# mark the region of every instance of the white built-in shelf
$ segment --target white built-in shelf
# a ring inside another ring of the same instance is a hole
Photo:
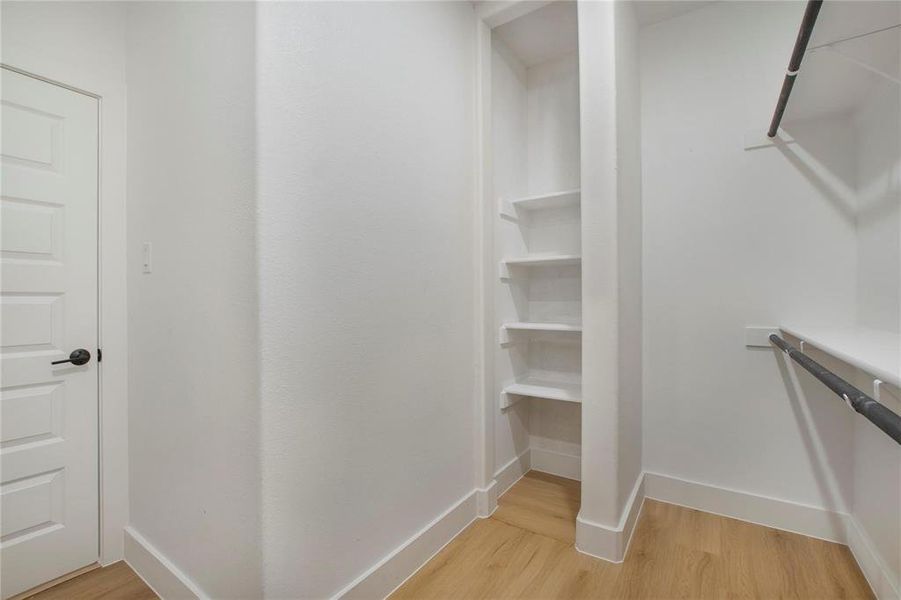
[[[505,386],[501,394],[500,402],[501,408],[505,408],[515,403],[521,397],[530,397],[577,403],[582,402],[581,384],[563,383],[532,378],[528,378]]]
[[[828,327],[780,326],[782,331],[805,342],[885,382],[895,386],[901,386],[901,336],[896,333],[860,327]]]
[[[581,325],[562,323],[549,323],[527,322],[512,322],[503,324],[502,329],[513,331],[529,331],[552,332],[576,332],[580,333],[583,330]]]
[[[513,258],[503,259],[502,264],[508,266],[560,266],[577,265],[581,264],[581,256],[575,255],[560,254],[558,255],[535,255]]]
[[[580,189],[569,190],[538,195],[509,200],[509,204],[515,209],[532,210],[536,210],[577,206],[580,202]]]

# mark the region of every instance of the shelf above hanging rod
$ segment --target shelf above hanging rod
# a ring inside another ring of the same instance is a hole
[[[901,444],[901,416],[874,399],[788,343],[776,334],[771,334],[768,339],[789,357],[846,402],[848,406],[866,418],[899,444]]]

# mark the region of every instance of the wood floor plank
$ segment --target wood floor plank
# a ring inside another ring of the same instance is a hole
[[[575,520],[578,513],[580,498],[580,487],[579,482],[534,471],[530,471],[515,485],[499,499],[497,508],[492,518],[514,526],[572,544],[575,539]]]
[[[475,521],[390,596],[394,599],[436,600],[517,599],[539,600],[608,599],[612,600],[673,599],[699,600],[796,598],[804,600],[869,599],[874,597],[854,558],[845,546],[648,499],[644,503],[625,561],[617,565],[579,553],[573,546],[576,515],[579,507],[580,485],[574,481],[530,471],[499,500],[499,507],[492,517]],[[153,600],[157,597],[124,561],[81,575],[30,597],[39,600]]]
[[[493,517],[475,522],[394,593],[391,598],[440,599],[605,599],[628,600],[653,599],[687,599],[696,600],[797,598],[805,600],[840,598],[871,599],[873,594],[847,548],[836,544],[649,499],[645,502],[624,563],[614,564],[581,554],[572,546],[580,494],[579,483],[531,471],[501,497]]]
[[[33,600],[157,600],[157,596],[123,560],[110,565],[96,569],[60,584],[26,597]]]

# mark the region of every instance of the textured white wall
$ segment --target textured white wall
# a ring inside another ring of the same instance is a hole
[[[852,119],[856,133],[858,221],[857,227],[859,304],[858,319],[862,326],[897,332],[901,315],[901,243],[898,238],[901,227],[901,135],[901,88],[892,82],[883,80],[856,111]],[[896,443],[864,419],[855,418],[854,479],[852,513],[885,562],[896,590],[901,590],[901,453]],[[880,399],[891,409],[901,413],[901,393],[887,388]],[[859,386],[864,390],[870,390],[872,377],[861,376]]]
[[[828,131],[781,151],[773,147],[745,152],[742,137],[750,130],[763,132],[769,121],[804,3],[723,2],[641,30],[642,146],[644,233],[644,463],[647,470],[685,479],[822,507],[842,508],[845,499],[834,492],[849,489],[850,420],[837,403],[811,403],[809,416],[797,398],[790,397],[775,353],[744,348],[743,327],[797,321],[836,323],[853,321],[855,304],[856,240],[853,212],[824,192],[823,181],[836,176],[829,168],[835,162],[843,173],[854,156],[847,151],[826,161],[812,160],[829,138]],[[810,435],[822,437],[826,448],[816,448]]]
[[[618,348],[619,385],[618,480],[618,508],[623,511],[642,469],[642,234],[640,81],[639,64],[639,35],[634,4],[620,0],[614,4],[615,28],[617,184],[618,218],[619,327]]]
[[[579,91],[578,58],[576,52],[559,58],[527,68],[528,112],[528,173],[529,193],[534,194],[578,188],[580,168],[579,155]]]
[[[262,586],[260,566],[260,485],[256,254],[255,250],[254,127],[254,6],[249,3],[146,3],[128,3],[128,132],[129,346],[130,496],[132,526],[212,597],[260,597]],[[144,241],[153,242],[153,274],[141,273],[141,248]]]
[[[901,218],[901,150],[898,146],[901,128],[901,92],[898,85],[884,79],[854,115],[857,153],[856,175],[858,208],[858,284],[860,291],[858,309],[858,320],[861,325],[898,332],[901,314],[901,244],[899,233]]]
[[[579,5],[581,112],[583,315],[582,499],[577,536],[578,548],[590,552],[608,552],[594,545],[591,525],[618,528],[628,499],[641,472],[642,460],[642,355],[641,171],[638,60],[638,31],[634,7],[624,2],[608,3],[587,3]]]
[[[338,592],[473,489],[475,460],[474,269],[474,14],[468,2],[410,3],[261,3],[258,9],[257,91],[260,291],[263,437],[263,518],[266,595],[273,597],[324,597]]]
[[[616,118],[615,19],[613,2],[580,2],[578,6],[581,128],[580,139],[582,206],[582,300],[583,322],[582,363],[583,401],[582,406],[582,499],[579,518],[582,522],[615,528],[619,522],[618,492],[619,444],[619,313],[618,202]],[[576,539],[582,549],[587,549],[585,541]]]

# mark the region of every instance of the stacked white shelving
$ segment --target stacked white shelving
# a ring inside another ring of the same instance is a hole
[[[487,158],[485,165],[485,230],[483,265],[491,274],[483,282],[490,287],[485,298],[485,340],[488,344],[486,400],[494,404],[486,438],[486,449],[493,448],[494,470],[506,471],[502,478],[515,476],[516,469],[529,468],[573,479],[581,476],[582,356],[581,132],[578,45],[578,8],[575,2],[530,3],[528,12],[492,29],[487,75],[491,81],[490,96],[484,96]]]
[[[499,264],[500,281],[507,286],[516,320],[506,320],[500,324],[499,341],[502,347],[519,354],[509,360],[514,366],[511,379],[502,384],[500,395],[500,408],[506,409],[525,397],[573,403],[582,402],[580,373],[581,331],[580,191],[576,189],[500,201],[500,214],[504,227],[515,228],[515,234],[521,254],[503,257]]]

